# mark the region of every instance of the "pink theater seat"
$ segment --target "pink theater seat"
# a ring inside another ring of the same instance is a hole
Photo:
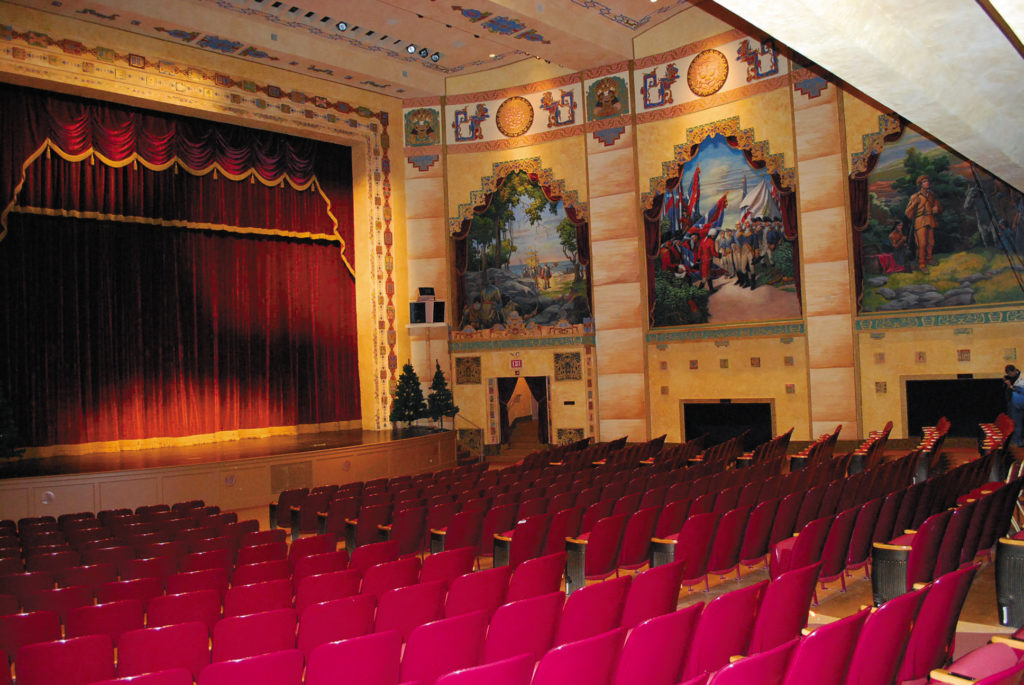
[[[26,613],[4,615],[0,616],[0,647],[5,653],[9,661],[13,661],[19,648],[25,645],[58,640],[62,637],[60,620],[58,615],[51,611],[41,611]]]
[[[508,602],[557,591],[561,588],[566,560],[566,552],[559,552],[554,554],[539,557],[525,562],[515,569],[510,580],[506,600]]]
[[[831,623],[819,627],[801,640],[791,657],[784,681],[785,685],[802,685],[813,682],[817,685],[844,685],[849,665],[862,625],[870,612],[870,608],[866,608],[856,613]]]
[[[347,550],[343,549],[337,551],[300,557],[295,560],[292,575],[293,583],[297,589],[302,580],[308,576],[344,570],[348,568],[349,557]]]
[[[95,682],[90,685],[193,685],[193,675],[185,668],[174,668],[150,673]]]
[[[632,583],[627,594],[620,624],[623,628],[631,629],[649,618],[673,612],[678,603],[683,565],[681,560],[647,570],[634,576]]]
[[[298,648],[308,659],[315,648],[325,643],[346,640],[368,634],[373,631],[376,607],[376,600],[373,596],[358,595],[351,597],[315,604],[308,606],[300,616],[297,642]]]
[[[371,567],[379,564],[397,560],[399,555],[399,545],[394,540],[363,545],[350,552],[349,568],[356,570],[361,574]]]
[[[402,651],[402,636],[396,631],[386,631],[320,645],[309,654],[305,685],[337,685],[340,673],[344,673],[344,685],[398,685]]]
[[[607,685],[611,680],[625,633],[625,629],[620,628],[582,640],[565,644],[546,653],[538,664],[531,685],[563,685],[567,683],[586,683],[590,685]]]
[[[676,685],[688,654],[688,650],[703,608],[703,602],[676,611],[654,617],[633,626],[623,646],[614,679],[614,685],[633,685],[638,682],[647,685]]]
[[[62,640],[25,645],[19,649],[16,658],[17,685],[86,685],[95,681],[112,678],[114,674],[114,648],[108,635],[90,635]]]
[[[407,639],[414,628],[442,617],[445,597],[445,585],[441,580],[431,582],[419,583],[387,591],[379,596],[375,627],[375,631],[398,630],[402,635],[403,641]]]
[[[436,681],[438,685],[530,685],[534,664],[533,659],[528,655],[523,654],[511,658],[479,666],[458,670],[442,676]]]
[[[214,662],[200,673],[198,685],[301,685],[303,668],[303,656],[297,649],[290,649],[228,661]]]
[[[485,611],[489,617],[504,603],[512,570],[506,566],[466,573],[452,580],[448,588],[444,610],[445,618],[474,611]]]
[[[479,663],[488,618],[484,612],[474,612],[421,625],[413,630],[406,644],[401,666],[401,681],[419,681],[423,685],[433,685],[439,676],[453,671],[474,666]]]
[[[281,609],[289,609],[293,606],[291,581],[287,579],[282,579],[247,585],[234,586],[228,589],[223,601],[223,613],[224,617],[238,616]]]
[[[795,648],[800,638],[795,638],[771,649],[726,665],[715,673],[710,679],[708,685],[747,685],[755,682],[761,685],[782,685],[788,664]]]
[[[118,648],[118,673],[122,676],[129,676],[175,668],[186,668],[195,679],[204,667],[210,663],[209,632],[205,624],[198,621],[173,625],[129,631],[122,635]]]
[[[446,589],[453,580],[472,571],[475,558],[475,550],[471,547],[464,547],[460,548],[450,548],[438,553],[430,555],[424,558],[419,578],[420,582],[442,581]]]
[[[706,605],[701,615],[682,674],[684,680],[715,671],[727,664],[732,656],[746,653],[758,608],[768,581],[762,582],[729,592],[714,599]]]
[[[408,557],[376,565],[369,568],[364,571],[360,592],[378,597],[389,590],[414,584],[418,581],[421,568],[421,563],[418,557]]]
[[[75,637],[93,634],[107,634],[116,647],[119,642],[121,635],[128,631],[144,628],[144,613],[142,604],[138,600],[129,599],[107,603],[81,606],[70,611],[66,621],[66,637]]]
[[[198,621],[203,623],[212,632],[214,624],[221,618],[221,596],[216,590],[209,589],[173,594],[169,594],[156,597],[151,601],[146,610],[147,627],[156,627]]]
[[[782,574],[767,586],[757,614],[747,654],[754,654],[766,651],[800,636],[800,632],[807,624],[809,610],[821,564],[819,562],[802,568],[794,569]]]
[[[629,575],[584,587],[568,596],[563,608],[555,638],[555,646],[584,639],[613,629],[619,626],[623,608],[632,580]]]
[[[508,603],[498,608],[491,618],[484,645],[482,661],[486,663],[502,660],[520,654],[529,653],[535,661],[553,646],[559,618],[564,602],[564,595],[558,591]],[[529,626],[529,630],[524,630],[523,626]]]
[[[885,603],[867,618],[861,629],[850,664],[847,685],[869,685],[891,682],[895,679],[908,643],[913,622],[921,603],[929,590],[927,586],[919,590],[901,595]]]
[[[226,617],[215,624],[212,642],[212,661],[217,662],[243,658],[275,651],[294,649],[296,641],[297,617],[293,609],[279,609],[240,616]]]
[[[296,590],[295,601],[296,612],[301,615],[304,610],[310,605],[351,596],[359,594],[361,580],[360,573],[351,569],[308,576],[299,582]]]

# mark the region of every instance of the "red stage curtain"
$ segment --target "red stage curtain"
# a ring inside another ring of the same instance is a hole
[[[0,190],[4,207],[18,203],[6,217],[9,232],[0,244],[0,385],[13,407],[23,444],[34,446],[172,437],[360,418],[354,281],[339,249],[352,241],[351,160],[348,148],[8,86],[0,86]],[[194,229],[205,226],[258,235]]]

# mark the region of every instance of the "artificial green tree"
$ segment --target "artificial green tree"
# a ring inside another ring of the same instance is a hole
[[[407,427],[411,427],[412,422],[427,416],[427,408],[418,377],[411,364],[407,362],[403,367],[394,397],[389,418],[392,423],[406,422]]]
[[[433,421],[440,421],[443,430],[443,417],[450,417],[454,419],[460,408],[454,404],[453,396],[439,363],[435,360],[436,369],[432,381],[427,401],[429,415]]]

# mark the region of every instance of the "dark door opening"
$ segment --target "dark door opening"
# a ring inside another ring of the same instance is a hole
[[[513,398],[520,381],[524,381],[533,399],[537,404],[537,441],[543,445],[550,443],[548,432],[549,415],[548,396],[548,377],[499,377],[497,381],[498,391],[500,427],[500,440],[502,444],[508,444],[511,436],[511,423],[509,417],[509,403]]]
[[[681,401],[681,407],[685,441],[707,433],[706,446],[720,443],[739,435],[745,430],[749,431],[744,441],[744,449],[748,450],[773,438],[773,427],[772,406],[770,402],[751,401],[733,402],[721,402]]]
[[[1000,413],[1006,410],[1002,378],[958,378],[954,379],[906,380],[906,391],[908,435],[922,435],[922,426],[934,426],[943,415],[952,422],[948,435],[959,437],[974,437],[978,435],[979,423],[991,422]]]

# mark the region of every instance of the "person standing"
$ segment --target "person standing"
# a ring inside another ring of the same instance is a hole
[[[918,177],[916,182],[919,190],[910,196],[905,212],[906,217],[911,220],[916,239],[918,266],[921,273],[927,274],[929,265],[937,265],[933,257],[934,239],[934,230],[937,226],[937,217],[942,212],[942,208],[934,192],[930,188],[930,179],[923,174]]]
[[[1024,375],[1013,365],[1007,365],[1004,370],[1004,381],[1006,388],[1007,410],[1015,425],[1012,443],[1018,447],[1024,447]]]
[[[904,232],[904,224],[902,220],[898,220],[893,223],[891,231],[888,236],[893,249],[893,258],[896,266],[895,271],[900,272],[904,271],[906,267],[906,261],[908,246],[907,236]]]

